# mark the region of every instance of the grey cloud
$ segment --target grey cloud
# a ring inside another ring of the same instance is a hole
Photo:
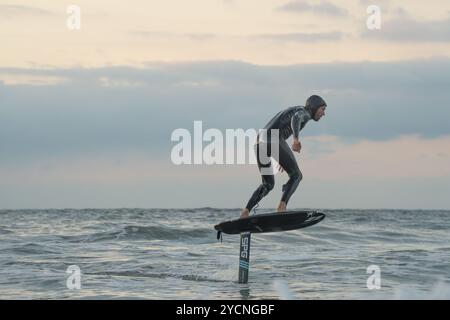
[[[360,4],[365,6],[374,5],[380,6],[383,5],[383,6],[387,5],[392,1],[390,0],[359,0]]]
[[[398,16],[399,17],[407,17],[408,15],[407,11],[403,8],[399,7],[393,10],[394,14]]]
[[[279,11],[296,12],[301,12],[299,13],[307,12],[311,12],[315,14],[327,15],[334,16],[348,16],[348,12],[346,10],[326,1],[323,1],[318,4],[311,4],[307,1],[296,0],[298,1],[293,1],[279,7],[278,8]]]
[[[0,5],[0,17],[12,17],[22,15],[51,15],[54,14],[50,11],[42,9],[36,7],[19,5]]]
[[[254,36],[255,38],[273,40],[271,41],[290,42],[300,42],[304,43],[313,42],[334,41],[338,41],[345,37],[343,33],[335,31],[336,32],[312,33],[299,33],[277,34],[268,34]]]
[[[362,38],[376,39],[397,42],[450,42],[450,18],[445,20],[427,21],[420,21],[414,20],[403,13],[397,19],[384,22],[382,19],[381,30],[371,30],[365,29],[361,34]]]
[[[162,157],[168,156],[174,143],[170,141],[171,132],[178,127],[192,130],[193,120],[204,120],[203,128],[261,128],[278,110],[294,105],[302,105],[309,94],[315,93],[323,95],[328,104],[327,116],[319,123],[309,123],[303,134],[310,136],[324,134],[338,136],[349,141],[361,139],[389,139],[408,134],[432,137],[449,134],[450,102],[450,59],[431,59],[405,62],[353,63],[336,63],[282,66],[260,66],[234,61],[217,61],[173,64],[149,63],[142,69],[127,67],[109,67],[93,69],[28,69],[0,68],[0,73],[65,77],[68,81],[60,84],[44,86],[18,85],[0,85],[0,161],[32,161],[33,157],[124,150],[141,150]],[[104,77],[118,82],[118,86],[104,87],[98,79]],[[142,84],[138,86],[120,86],[125,82]]]
[[[184,35],[186,36],[193,40],[202,41],[211,40],[217,37],[217,35],[208,33],[188,33]]]
[[[238,36],[222,36],[218,34],[208,33],[176,33],[161,31],[130,31],[129,34],[132,35],[151,39],[154,38],[163,38],[168,39],[172,38],[175,40],[178,38],[186,38],[195,41],[206,41],[221,37],[226,37],[230,38],[231,37],[238,38]]]
[[[128,33],[131,35],[139,36],[144,37],[162,37],[171,36],[175,35],[173,33],[158,31],[145,31],[140,30],[136,31],[129,31]]]
[[[162,37],[167,39],[174,38],[187,38],[194,41],[209,41],[223,38],[240,40],[244,39],[259,40],[264,40],[280,42],[297,42],[304,43],[342,40],[345,34],[337,31],[317,33],[291,33],[269,34],[239,35],[223,35],[207,33],[189,33],[181,34],[166,32],[138,31],[132,31],[130,34],[147,38],[151,38]]]

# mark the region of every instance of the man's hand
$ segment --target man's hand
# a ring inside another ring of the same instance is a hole
[[[282,172],[283,174],[284,170],[280,164],[278,164],[278,170],[281,174]]]
[[[300,152],[301,148],[301,141],[300,143],[299,139],[295,139],[295,137],[292,145],[292,150],[296,152]]]

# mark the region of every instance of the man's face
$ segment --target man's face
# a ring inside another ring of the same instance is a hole
[[[314,120],[319,121],[325,114],[325,112],[326,106],[323,106],[318,109],[317,110],[314,117]]]

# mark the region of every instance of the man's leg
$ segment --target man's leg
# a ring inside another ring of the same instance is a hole
[[[279,206],[278,204],[277,212],[285,212],[287,209],[287,203],[283,201],[280,201]]]
[[[243,210],[241,214],[241,218],[247,217],[252,208],[273,189],[275,183],[274,176],[275,175],[262,175],[262,183],[255,191],[248,202],[246,206]]]
[[[268,175],[262,173],[268,173],[265,171],[271,168],[271,162],[269,157],[269,163],[262,163],[260,157],[260,148],[262,149],[261,153],[265,152],[266,156],[270,157],[271,152],[271,148],[270,144],[262,143],[258,143],[256,146],[256,152],[258,167],[261,173],[262,180],[262,184],[257,188],[251,197],[246,206],[242,211],[240,217],[243,218],[248,217],[250,212],[255,205],[263,198],[274,188],[275,180],[273,174]]]
[[[284,170],[288,173],[289,179],[286,184],[284,184],[282,189],[283,193],[280,203],[278,207],[278,211],[281,212],[286,211],[286,207],[289,200],[292,195],[298,186],[303,177],[301,172],[297,164],[297,162],[293,153],[286,141],[280,141],[279,158],[279,163]]]

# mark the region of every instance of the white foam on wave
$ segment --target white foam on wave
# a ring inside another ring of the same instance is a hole
[[[273,283],[273,287],[276,292],[281,300],[294,300],[298,299],[289,287],[288,283],[284,280],[274,280]]]
[[[210,273],[209,277],[216,280],[225,281],[232,281],[237,280],[237,276],[238,276],[237,272],[238,268],[235,262],[235,261],[232,260],[225,257],[218,257],[213,263],[214,268],[213,269]]]
[[[395,289],[393,300],[450,300],[450,283],[440,280],[432,287],[430,291],[426,291],[420,290],[406,286],[400,286]]]

